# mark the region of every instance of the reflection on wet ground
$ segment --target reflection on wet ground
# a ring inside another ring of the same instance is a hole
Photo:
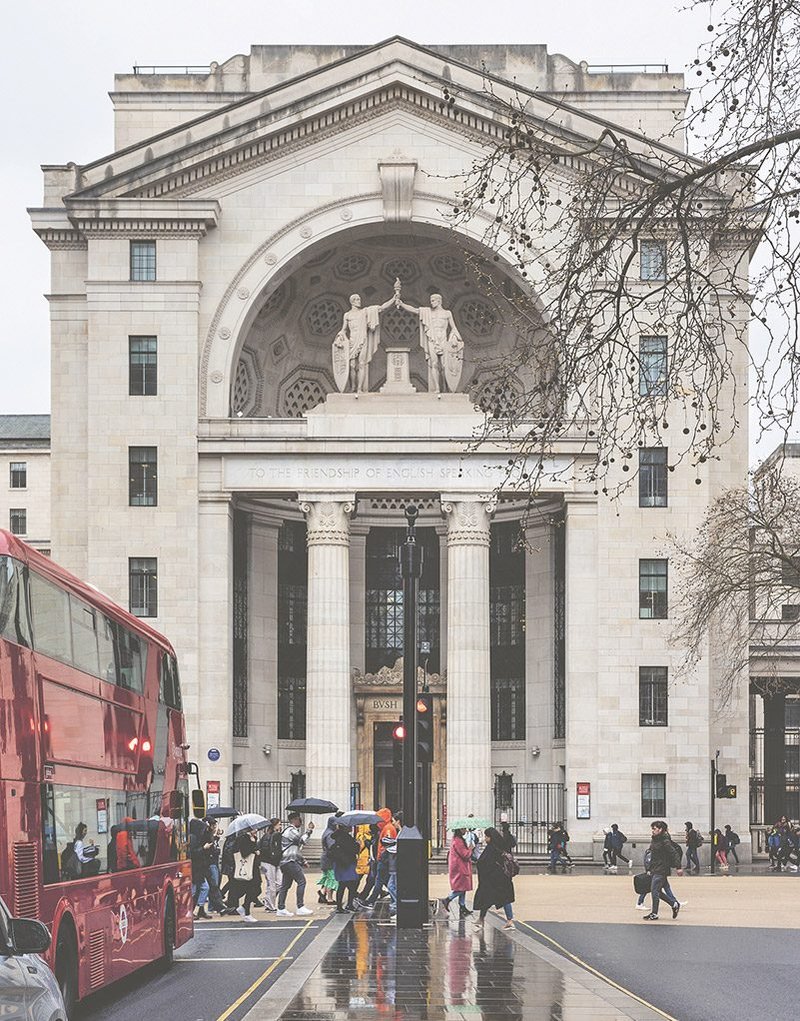
[[[369,1011],[396,1021],[457,1021],[461,1018],[512,1021],[620,1021],[629,1016],[487,922],[485,932],[475,932],[471,923],[438,921],[423,930],[399,930],[387,918],[355,918],[344,930],[283,1014],[282,1021],[330,1021],[363,1020]]]

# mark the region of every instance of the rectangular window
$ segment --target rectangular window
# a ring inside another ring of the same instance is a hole
[[[668,615],[667,580],[667,559],[640,559],[639,564],[639,618],[644,619],[666,619]]]
[[[667,336],[644,336],[640,338],[639,353],[639,396],[663,396],[667,394]]]
[[[668,672],[666,667],[657,666],[653,667],[639,667],[639,726],[668,726],[667,703],[668,695],[667,690]]]
[[[31,604],[33,627],[34,647],[36,651],[66,663],[72,663],[71,618],[68,594],[61,589],[49,583],[35,573],[30,573]]]
[[[11,508],[9,513],[10,527],[11,533],[17,535],[25,535],[27,532],[27,511],[23,508]]]
[[[667,448],[658,447],[639,449],[639,507],[666,507],[668,502],[667,461]]]
[[[172,709],[180,710],[182,706],[177,660],[171,655],[166,653],[161,653],[159,661],[159,682],[160,700]]]
[[[0,555],[0,637],[20,645],[28,647],[32,645],[26,583],[26,569],[17,559]]]
[[[10,462],[10,488],[15,489],[25,489],[27,486],[27,462]]]
[[[782,562],[782,582],[784,586],[791,587],[800,587],[800,556],[796,555]]]
[[[305,741],[306,737],[306,677],[291,677],[281,676],[278,680],[278,735],[280,739]]]
[[[156,281],[156,241],[130,241],[130,281]]]
[[[792,622],[800,620],[800,605],[796,604],[783,604],[781,608],[781,619],[785,622]]]
[[[129,447],[129,506],[157,506],[157,451],[156,447]]]
[[[640,242],[639,248],[640,260],[640,279],[651,281],[664,281],[666,277],[666,263],[667,247],[665,241],[645,240]]]
[[[157,558],[129,558],[129,595],[130,613],[140,617],[157,617]]]
[[[73,663],[76,668],[94,676],[99,676],[100,672],[98,656],[98,639],[97,634],[98,628],[102,627],[102,615],[81,600],[70,594],[71,623],[73,656]]]
[[[641,817],[658,818],[666,817],[666,774],[661,773],[655,774],[641,774]]]
[[[136,396],[151,396],[157,394],[157,336],[129,336],[129,395]]]

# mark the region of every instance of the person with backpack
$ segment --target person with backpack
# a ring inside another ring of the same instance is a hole
[[[277,910],[277,899],[282,880],[280,865],[282,854],[282,840],[281,835],[282,823],[279,817],[271,817],[269,826],[259,841],[260,868],[265,883],[264,902],[265,911],[272,912]]]
[[[732,856],[737,866],[740,864],[736,848],[740,842],[740,836],[734,831],[733,831],[730,825],[725,825],[724,830],[724,836],[727,842],[728,856]]]
[[[610,871],[617,872],[617,860],[619,859],[627,863],[629,869],[632,869],[633,865],[632,859],[627,858],[622,852],[624,846],[628,839],[624,833],[619,830],[618,824],[614,823],[611,827],[611,856]]]
[[[651,911],[643,917],[646,921],[658,920],[659,903],[662,899],[671,906],[673,919],[677,918],[681,905],[670,888],[669,877],[674,867],[678,876],[683,876],[682,864],[683,854],[681,847],[673,841],[669,834],[667,823],[662,820],[656,820],[651,825],[650,863],[651,881]]]
[[[331,845],[331,856],[334,874],[337,885],[336,896],[336,913],[356,910],[354,902],[356,890],[359,884],[359,876],[356,869],[356,864],[360,848],[358,843],[347,826],[336,824],[333,831]],[[347,892],[347,904],[343,905],[344,892]]]
[[[335,902],[335,897],[338,887],[334,872],[333,848],[334,834],[337,827],[335,815],[331,815],[327,821],[326,827],[321,836],[321,845],[320,864],[321,876],[317,882],[318,892],[318,903],[332,906]]]
[[[728,847],[726,838],[722,831],[717,828],[713,832],[712,850],[714,854],[715,859],[723,870],[728,870],[727,853]]]
[[[494,827],[489,827],[484,832],[484,849],[477,861],[478,883],[472,908],[479,911],[479,917],[475,924],[475,930],[482,931],[487,912],[492,906],[503,909],[506,918],[505,929],[514,929],[513,906],[515,898],[513,879],[519,870],[511,852],[504,843],[501,833]]]
[[[693,826],[692,821],[686,821],[685,826],[686,866],[687,871],[690,872],[694,869],[698,874],[700,871],[700,865],[697,852],[699,847],[702,846],[704,841],[702,835]]]

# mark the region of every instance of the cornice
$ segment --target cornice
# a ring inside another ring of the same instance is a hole
[[[45,228],[35,232],[50,251],[74,251],[85,250],[89,247],[86,239],[78,229],[49,229]]]

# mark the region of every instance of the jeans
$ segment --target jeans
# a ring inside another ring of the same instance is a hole
[[[201,873],[199,869],[196,872],[193,868],[193,875],[192,892],[194,905],[199,908],[203,907],[207,901],[209,896],[209,884],[207,878]]]
[[[296,892],[297,908],[303,907],[306,884],[306,879],[302,868],[296,860],[289,860],[281,864],[281,870],[283,877],[278,899],[278,910],[284,910],[286,906],[286,898],[292,883],[296,883],[297,888]]]
[[[739,863],[738,854],[734,845],[731,845],[728,850],[728,855],[733,857],[737,866]]]
[[[389,874],[389,862],[387,858],[388,852],[384,852],[377,864],[376,877],[372,892],[365,902],[371,904],[376,903],[381,894],[384,886],[388,886]]]
[[[225,903],[220,891],[219,886],[220,879],[218,866],[215,864],[210,864],[206,873],[206,880],[209,886],[209,895],[208,899],[212,909],[222,913],[225,909]]]
[[[700,866],[696,847],[687,847],[686,852],[686,857],[687,869],[691,869],[693,867],[698,871],[700,870]]]
[[[390,872],[386,885],[390,896],[390,915],[395,915],[397,910],[397,877],[396,872]]]
[[[462,908],[466,907],[466,891],[452,891],[445,900],[448,906],[452,900],[458,898],[459,904]]]
[[[669,884],[668,877],[656,875],[653,875],[651,881],[651,914],[658,915],[659,900],[663,900],[673,908],[677,903],[677,900],[674,895]]]
[[[261,863],[261,872],[265,881],[265,887],[264,898],[266,910],[274,911],[276,908],[277,899],[282,882],[282,875],[280,867],[269,863]]]
[[[513,920],[513,907],[511,903],[503,905],[503,909],[506,919],[509,921]],[[489,908],[487,907],[480,910],[480,921],[483,921],[488,913]]]

